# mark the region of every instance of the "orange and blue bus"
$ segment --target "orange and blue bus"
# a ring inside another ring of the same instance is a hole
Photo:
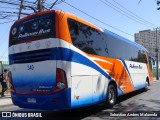
[[[100,28],[74,15],[64,11],[58,10],[52,10],[50,11],[39,12],[20,19],[13,24],[10,31],[9,42],[9,58],[10,70],[11,94],[13,103],[18,106],[23,108],[40,109],[52,110],[57,109],[61,110],[82,107],[104,102],[111,107],[116,103],[116,99],[117,97],[139,89],[146,88],[152,84],[151,60],[146,49],[142,46],[134,42],[128,40],[108,30]]]

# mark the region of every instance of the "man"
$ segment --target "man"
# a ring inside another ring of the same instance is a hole
[[[7,70],[5,69],[3,74],[1,74],[0,79],[0,80],[2,87],[1,97],[4,97],[4,93],[7,89],[7,85],[6,81],[7,83],[6,78],[7,74]]]

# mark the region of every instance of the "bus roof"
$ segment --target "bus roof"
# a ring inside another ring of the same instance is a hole
[[[108,34],[118,39],[130,44],[142,49],[145,51],[147,51],[147,49],[143,46],[137,43],[127,39],[121,36],[110,31],[106,29],[103,29],[104,33]]]

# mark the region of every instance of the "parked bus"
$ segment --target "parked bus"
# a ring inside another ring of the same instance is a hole
[[[104,102],[111,107],[116,103],[116,98],[127,93],[143,88],[148,88],[148,86],[152,84],[151,60],[146,49],[142,46],[134,42],[132,42],[116,34],[104,29],[102,29],[70,13],[59,10],[56,11],[53,10],[49,11],[39,12],[16,21],[11,27],[9,41],[9,50],[10,80],[12,85],[11,90],[12,101],[16,105],[23,108],[42,109],[50,110],[59,109],[59,110],[66,109],[76,108]]]

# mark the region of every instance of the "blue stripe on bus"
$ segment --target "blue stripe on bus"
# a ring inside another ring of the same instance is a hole
[[[112,80],[111,76],[110,76],[105,72],[98,66],[90,60],[84,56],[70,49],[58,47],[59,48],[53,48],[51,49],[52,53],[52,55],[47,59],[50,60],[61,60],[73,62],[79,63],[90,67],[98,71],[105,76],[110,80]],[[15,64],[14,61],[13,55],[9,55],[9,61],[10,65]],[[34,58],[33,57],[29,58],[31,59],[27,58],[28,59],[24,58],[24,59],[25,60],[21,60],[21,63],[26,60],[34,60]],[[23,56],[25,56],[25,54],[23,54],[21,58],[23,58]]]
[[[67,48],[57,47],[59,48],[53,48],[51,49],[52,53],[52,54],[49,59],[50,60],[62,60],[66,61],[79,63],[90,67],[98,71],[103,75],[110,80],[113,80],[111,76],[110,76],[104,71],[103,70],[103,69],[98,66],[93,62],[89,59],[81,54],[77,52]],[[14,64],[13,56],[11,53],[9,56],[9,61],[10,65]],[[118,90],[121,95],[122,93],[120,92],[123,92],[118,85],[118,89],[120,90]],[[22,57],[23,59],[23,54]],[[31,60],[33,59],[32,57]]]
[[[60,46],[57,50],[59,51],[56,53],[60,53],[57,55],[57,59],[55,60],[62,60],[74,62],[82,64],[90,67],[98,71],[110,80],[112,80],[111,76],[110,76],[105,72],[98,66],[90,60],[84,56],[72,50],[65,48],[60,48]],[[71,56],[68,56],[69,55]]]

